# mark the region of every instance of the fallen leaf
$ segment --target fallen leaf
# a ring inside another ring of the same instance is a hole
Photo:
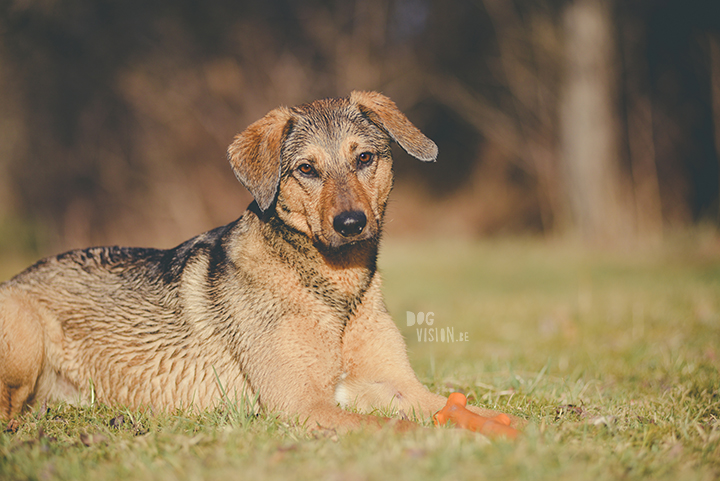
[[[121,414],[111,419],[109,423],[111,427],[116,428],[116,429],[121,427],[124,423],[125,422],[124,415]]]
[[[106,436],[100,433],[86,434],[88,433],[80,433],[80,439],[83,444],[89,447],[93,445],[105,442],[109,439]]]
[[[572,403],[567,405],[561,405],[556,408],[556,413],[555,419],[556,421],[568,414],[571,414],[579,417],[583,416],[584,412],[582,406],[573,405]]]
[[[11,419],[7,424],[4,432],[15,433],[19,430],[20,426],[21,428],[21,423],[16,419]]]

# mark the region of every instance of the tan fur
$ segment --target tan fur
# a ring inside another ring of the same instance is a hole
[[[99,401],[132,407],[151,406],[157,409],[184,407],[209,408],[220,402],[223,392],[232,399],[256,398],[261,409],[306,421],[310,427],[343,428],[382,424],[379,418],[342,409],[351,406],[366,414],[376,408],[393,408],[402,413],[429,416],[443,407],[446,398],[430,393],[417,379],[407,359],[404,340],[386,310],[375,265],[384,212],[392,184],[391,140],[422,161],[435,160],[438,147],[416,129],[388,98],[373,92],[353,92],[349,98],[323,100],[289,109],[275,109],[237,136],[227,152],[235,174],[256,199],[239,220],[198,236],[171,250],[100,248],[73,251],[40,261],[0,287],[0,417],[8,419],[39,400],[54,399],[82,402],[94,394]],[[496,414],[473,407],[477,413]]]

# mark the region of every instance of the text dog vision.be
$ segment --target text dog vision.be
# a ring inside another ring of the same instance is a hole
[[[416,314],[406,310],[407,318],[407,326],[410,327],[416,325],[420,326],[424,324],[429,327],[416,327],[416,333],[418,342],[456,342],[469,341],[468,332],[459,332],[456,339],[453,327],[443,327],[445,328],[430,327],[434,322],[434,312],[428,312],[426,313],[420,312]]]

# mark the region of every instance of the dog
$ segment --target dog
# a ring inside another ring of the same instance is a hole
[[[88,402],[91,397],[108,404],[159,409],[193,408],[206,409],[217,405],[224,396],[255,400],[260,409],[304,422],[308,427],[339,430],[384,425],[388,419],[369,414],[378,408],[426,418],[444,407],[447,399],[421,385],[408,360],[404,340],[384,305],[376,263],[385,210],[393,182],[391,144],[395,142],[414,158],[427,162],[436,160],[438,147],[415,127],[390,99],[380,93],[355,91],[347,98],[321,100],[291,108],[276,108],[235,137],[227,152],[235,175],[255,199],[238,220],[188,240],[171,250],[107,247],[76,250],[42,260],[0,286],[0,417],[10,420],[26,407],[45,400]],[[496,412],[470,406],[474,414],[496,416]]]

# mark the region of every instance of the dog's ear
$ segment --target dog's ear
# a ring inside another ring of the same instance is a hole
[[[438,149],[435,143],[419,131],[397,107],[393,101],[387,97],[376,92],[358,91],[352,91],[350,97],[351,103],[356,104],[361,111],[374,123],[387,132],[393,140],[397,142],[407,153],[422,161],[435,161],[438,154]]]
[[[236,136],[228,149],[228,159],[237,178],[251,193],[261,210],[265,211],[272,205],[279,185],[281,168],[281,154],[282,144],[292,125],[292,113],[287,109],[282,107],[269,112],[266,116],[250,125],[246,130]]]

